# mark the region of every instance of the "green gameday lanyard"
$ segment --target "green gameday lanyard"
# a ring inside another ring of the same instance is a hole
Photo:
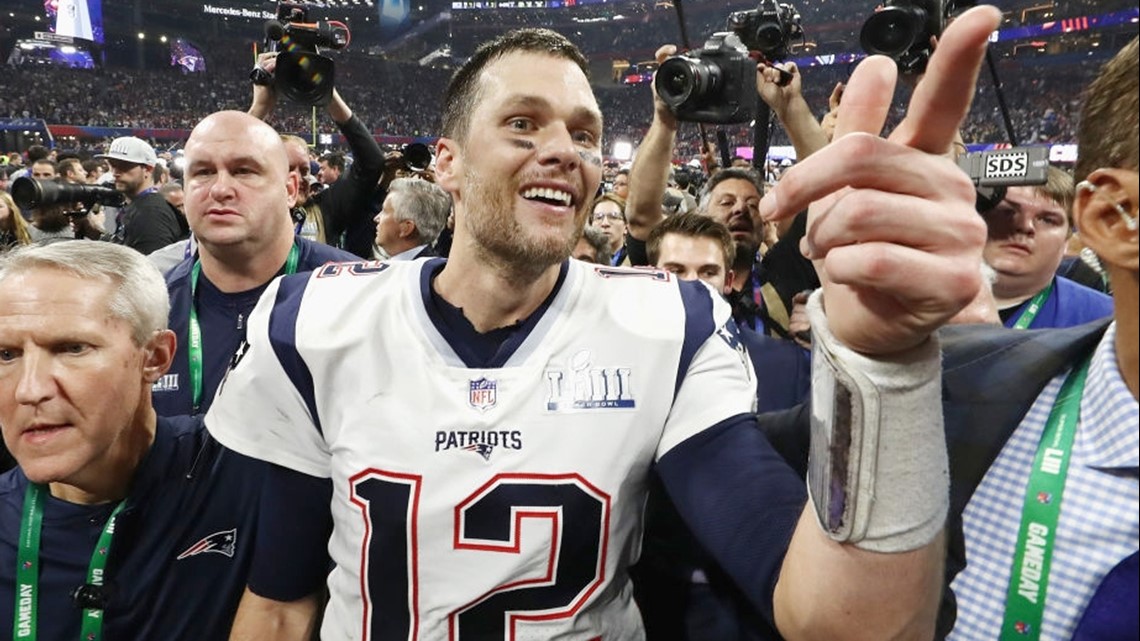
[[[1019,533],[1014,554],[1001,633],[1001,641],[1014,640],[1038,640],[1045,601],[1056,529],[1080,411],[1080,403],[1089,367],[1091,356],[1070,372],[1063,384],[1045,426],[1028,481]]]
[[[15,606],[13,622],[13,640],[35,641],[37,637],[38,611],[39,554],[44,502],[47,491],[43,485],[29,483],[25,495],[17,557]],[[126,502],[122,500],[114,509],[103,528],[91,557],[87,574],[86,584],[101,586],[114,532],[115,523]],[[102,637],[103,611],[96,608],[85,608],[82,614],[81,641],[99,641]]]
[[[199,411],[202,397],[203,363],[201,332],[196,310],[196,288],[201,269],[199,260],[195,260],[192,268],[190,284],[191,290],[191,300],[189,316],[189,339],[188,343],[189,359],[189,372],[192,390],[192,414],[196,415]],[[296,273],[300,252],[299,245],[295,242],[292,246],[288,255],[285,266],[285,274],[290,275]]]
[[[1049,285],[1040,291],[1031,299],[1013,327],[1015,329],[1025,329],[1029,327],[1052,292],[1053,286],[1052,280]]]

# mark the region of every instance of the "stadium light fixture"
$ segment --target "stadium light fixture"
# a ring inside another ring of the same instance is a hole
[[[624,162],[631,159],[633,155],[633,147],[631,142],[624,140],[617,140],[613,144],[611,153],[614,159]]]

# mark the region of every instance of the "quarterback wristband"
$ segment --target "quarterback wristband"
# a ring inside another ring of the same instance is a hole
[[[934,539],[943,527],[948,506],[948,464],[942,420],[940,351],[936,336],[914,348],[885,359],[866,357],[845,347],[830,333],[822,306],[822,290],[818,290],[809,298],[807,309],[813,333],[811,444],[807,485],[819,524],[831,539],[876,552],[900,552],[920,548]]]

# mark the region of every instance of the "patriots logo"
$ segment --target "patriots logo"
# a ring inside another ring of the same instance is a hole
[[[221,531],[208,535],[192,545],[176,557],[176,561],[201,554],[216,553],[232,558],[235,552],[236,540],[236,528],[228,530]]]
[[[1032,628],[1029,624],[1021,621],[1017,621],[1014,625],[1014,629],[1018,634],[1025,635],[1029,634]]]
[[[474,452],[482,456],[485,460],[489,461],[491,455],[494,448],[494,446],[484,443],[473,443],[462,448],[465,449],[463,450]]]
[[[249,350],[251,346],[247,340],[243,339],[241,343],[236,350],[231,359],[230,366],[231,369],[236,367],[241,361]]]
[[[1037,494],[1036,498],[1039,503],[1043,504],[1047,504],[1051,503],[1052,499],[1051,493],[1042,491]]]

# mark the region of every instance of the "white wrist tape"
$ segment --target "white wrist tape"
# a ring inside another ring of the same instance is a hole
[[[886,358],[868,358],[845,347],[830,333],[822,305],[822,290],[817,290],[809,299],[807,309],[813,334],[812,436],[808,478],[809,492],[821,527],[834,540],[853,543],[863,549],[880,552],[900,552],[919,548],[933,540],[943,527],[948,507],[948,467],[941,403],[941,358],[936,335],[917,347]]]

